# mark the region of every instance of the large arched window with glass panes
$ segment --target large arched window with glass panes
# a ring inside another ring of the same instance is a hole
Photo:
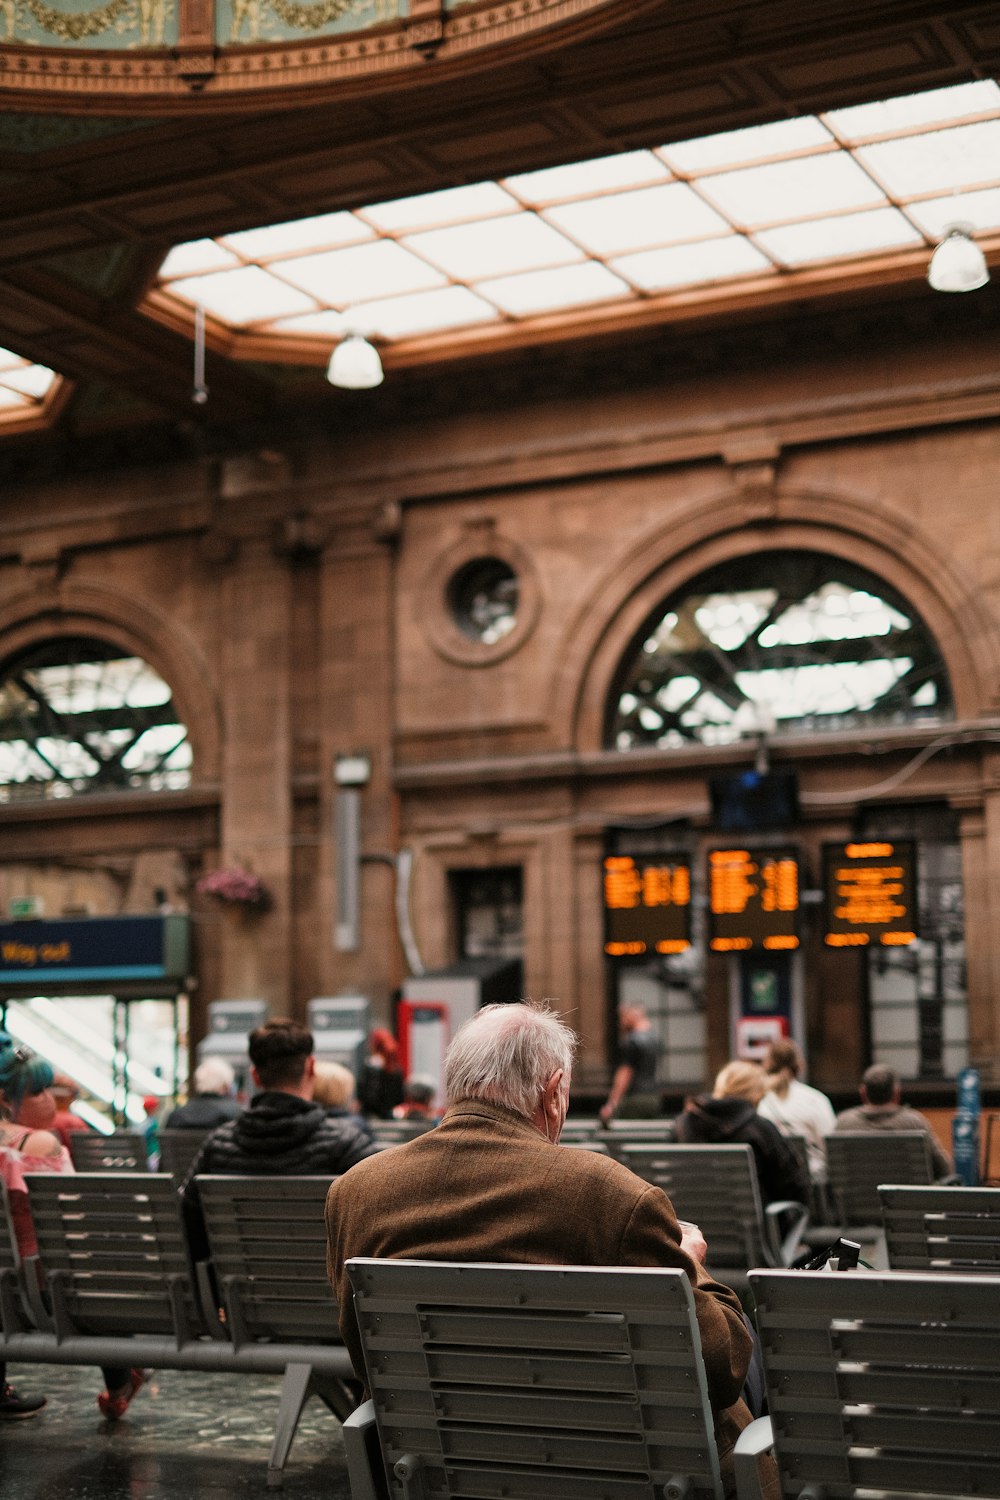
[[[746,738],[934,722],[954,716],[947,670],[933,636],[907,600],[866,569],[825,553],[789,549],[731,559],[704,572],[668,598],[650,619],[623,659],[608,706],[605,740],[610,749],[731,744]]]
[[[186,727],[179,717],[170,686],[147,661],[110,642],[88,637],[66,636],[47,639],[9,660],[0,673],[0,803],[68,798],[88,793],[174,790],[189,785],[191,774],[191,753]]]
[[[704,571],[666,597],[633,638],[614,677],[605,712],[605,747],[627,753],[635,749],[687,750],[745,744],[751,757],[762,741],[780,740],[784,760],[794,762],[796,737],[854,731],[869,733],[901,727],[931,726],[955,717],[949,673],[934,635],[907,598],[871,571],[828,553],[788,549],[735,557]],[[880,799],[858,807],[854,826],[862,838],[911,840],[916,850],[918,939],[904,946],[866,948],[864,998],[870,1060],[892,1065],[907,1079],[951,1077],[969,1060],[962,865],[958,815],[944,802],[889,805]],[[688,970],[697,963],[690,955],[620,969],[618,999],[643,1003],[660,1029],[666,1082],[685,1076],[705,1045],[704,1020]],[[630,852],[655,835],[629,832]]]

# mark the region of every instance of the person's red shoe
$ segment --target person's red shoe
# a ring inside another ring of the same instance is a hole
[[[124,1415],[131,1401],[148,1379],[148,1372],[134,1367],[130,1372],[129,1381],[125,1386],[117,1389],[113,1392],[106,1390],[98,1396],[97,1403],[102,1416],[109,1420],[118,1420]]]

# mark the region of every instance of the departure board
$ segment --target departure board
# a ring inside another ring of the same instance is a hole
[[[826,916],[824,940],[829,947],[861,947],[873,944],[904,947],[917,938],[916,903],[916,848],[912,841],[871,840],[824,846],[823,857],[825,912]]]
[[[729,848],[712,850],[709,854],[709,948],[718,953],[747,951],[753,949],[786,950],[798,948],[799,866],[794,850]]]
[[[691,947],[690,913],[691,895],[690,860],[684,855],[654,855],[644,856],[614,855],[604,859],[605,953],[618,958],[654,953],[668,954],[681,952]]]

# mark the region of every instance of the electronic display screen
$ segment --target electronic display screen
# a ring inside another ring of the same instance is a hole
[[[794,851],[787,849],[751,849],[735,847],[709,851],[709,949],[718,953],[747,951],[753,949],[786,950],[798,948],[799,864]]]
[[[758,772],[752,768],[741,772],[713,777],[709,782],[713,821],[716,830],[723,834],[745,835],[750,832],[791,827],[797,823],[799,815],[797,778],[794,772]]]
[[[631,957],[651,953],[669,954],[682,952],[691,946],[690,914],[691,896],[690,861],[686,855],[651,855],[645,856],[615,855],[605,857],[603,871],[605,932],[605,952],[612,957]]]
[[[912,841],[867,840],[823,846],[823,882],[825,909],[824,942],[831,947],[863,947],[869,945],[906,946],[917,938],[916,897],[916,848]]]

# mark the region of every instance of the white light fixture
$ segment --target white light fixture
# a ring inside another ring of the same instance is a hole
[[[964,292],[978,289],[989,281],[989,273],[983,252],[971,238],[972,226],[954,223],[946,228],[945,235],[934,252],[928,268],[928,282],[933,289],[944,292]]]
[[[368,389],[376,387],[383,382],[384,376],[381,360],[375,347],[360,334],[348,334],[333,350],[327,370],[327,379],[333,386],[344,389]]]

